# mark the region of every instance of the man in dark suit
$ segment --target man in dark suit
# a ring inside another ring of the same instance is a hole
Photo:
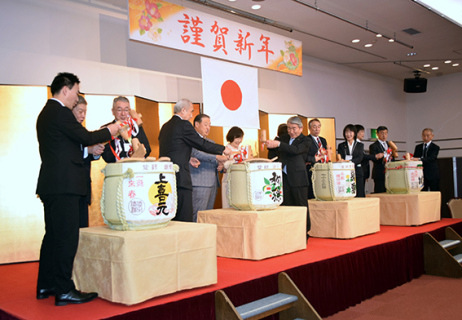
[[[439,151],[440,147],[432,142],[434,136],[433,129],[427,128],[422,131],[422,137],[423,143],[416,146],[414,152],[414,160],[418,160],[422,161],[423,165],[424,185],[423,191],[439,191],[439,171],[437,162],[437,158]]]
[[[315,198],[313,190],[313,186],[311,182],[312,174],[311,169],[316,162],[322,162],[326,155],[325,153],[327,149],[327,142],[325,138],[319,136],[321,131],[321,123],[319,119],[314,118],[309,121],[308,125],[310,134],[307,136],[312,143],[309,151],[306,158],[306,170],[308,174],[308,178],[310,182],[308,189],[308,199],[313,199]]]
[[[192,194],[192,184],[189,164],[192,148],[194,148],[208,153],[230,155],[231,151],[229,148],[210,142],[199,136],[199,135],[189,121],[192,117],[194,109],[193,104],[188,99],[181,99],[174,105],[174,114],[172,118],[162,126],[159,135],[159,157],[169,157],[173,163],[179,165],[179,171],[176,175],[178,203],[176,217],[172,220],[191,222],[193,221]]]
[[[363,179],[364,195],[365,193],[365,187],[367,179],[369,179],[370,175],[370,166],[369,161],[375,160],[376,156],[375,155],[371,155],[364,150],[364,152],[363,159],[361,163],[361,167],[363,171]],[[357,138],[358,142],[362,142],[364,140],[365,132],[365,127],[360,124],[356,124],[355,126],[357,130]]]
[[[53,98],[49,99],[39,115],[37,121],[37,134],[40,156],[42,161],[36,191],[44,205],[45,225],[45,234],[42,242],[37,285],[37,299],[43,299],[55,294],[55,305],[65,305],[69,303],[82,303],[90,301],[97,297],[97,293],[82,293],[76,290],[71,278],[74,259],[78,245],[79,235],[79,200],[88,193],[83,156],[83,147],[111,140],[111,135],[116,134],[119,125],[114,124],[100,130],[92,132],[87,131],[76,119],[71,110],[78,100],[79,85],[80,81],[77,76],[69,73],[61,73],[56,76],[51,85],[51,91]]]
[[[383,126],[379,126],[377,129],[377,134],[378,140],[369,146],[370,155],[376,157],[373,161],[372,178],[374,181],[374,193],[381,193],[386,192],[385,183],[385,163],[394,160],[393,156],[390,154],[388,152],[390,148],[386,140],[388,135],[388,131],[387,127]]]
[[[193,198],[193,221],[197,222],[197,215],[198,211],[213,209],[217,193],[217,189],[220,185],[218,174],[218,170],[222,170],[224,162],[229,158],[222,155],[216,155],[204,152],[193,148],[191,154],[190,168],[193,190],[192,196]],[[210,142],[215,143],[212,140],[207,138],[210,131],[211,122],[209,116],[205,114],[198,114],[194,120],[194,128],[200,136]]]
[[[148,157],[151,151],[150,145],[142,125],[142,120],[135,110],[131,109],[129,100],[123,96],[118,96],[113,101],[113,105],[112,112],[115,119],[111,123],[115,123],[119,121],[127,126],[127,131],[128,139],[124,139],[120,134],[108,143],[105,147],[103,155],[103,159],[108,163],[112,163],[131,156],[133,152],[132,138],[137,138],[141,144],[145,147],[146,151],[144,157]],[[108,125],[106,123],[103,127]]]
[[[270,158],[277,156],[282,165],[283,177],[283,201],[282,205],[291,206],[302,206],[307,208],[307,225],[306,230],[308,239],[308,232],[311,228],[308,203],[308,187],[310,184],[305,164],[306,156],[310,149],[312,143],[310,139],[302,134],[303,129],[303,125],[300,118],[295,116],[288,119],[287,124],[288,134],[283,134],[275,140],[268,140],[266,143],[269,149],[268,154]]]
[[[104,149],[104,144],[96,144],[96,145],[85,147],[83,156],[84,158],[84,162],[85,174],[87,178],[87,183],[88,192],[86,196],[80,199],[80,220],[79,225],[81,228],[88,227],[89,223],[88,218],[88,207],[91,203],[91,161],[98,160]],[[87,107],[87,102],[83,96],[79,94],[77,104],[73,107],[72,112],[78,122],[82,124],[86,117]]]

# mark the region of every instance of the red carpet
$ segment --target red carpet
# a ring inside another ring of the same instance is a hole
[[[91,303],[61,307],[55,307],[53,298],[42,300],[35,300],[35,290],[38,266],[36,262],[0,266],[0,319],[100,319],[104,318],[125,319],[154,318],[159,319],[215,319],[213,291],[224,288],[232,301],[237,305],[260,298],[277,290],[276,273],[283,271],[287,272],[317,310],[322,317],[326,317],[373,296],[386,291],[420,276],[423,272],[422,233],[430,232],[439,240],[443,240],[445,227],[451,225],[458,232],[462,232],[462,219],[444,219],[438,222],[416,227],[404,227],[382,226],[379,233],[348,240],[310,238],[307,249],[286,255],[259,261],[218,258],[218,283],[212,286],[188,290],[152,299],[138,305],[128,306],[112,303],[99,298]]]

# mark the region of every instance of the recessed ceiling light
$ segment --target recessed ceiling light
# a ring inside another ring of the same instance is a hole
[[[457,67],[455,66],[459,66],[459,63],[454,63],[452,66]]]
[[[451,60],[446,60],[444,63],[448,64],[452,62]]]
[[[438,67],[432,67],[432,70],[438,70],[440,68]]]
[[[359,43],[360,41],[360,39],[356,39],[352,40],[352,43]]]
[[[367,47],[371,47],[374,45],[372,44],[366,44],[363,46]]]
[[[418,53],[413,52],[412,53],[408,53],[407,56],[414,56]]]
[[[235,2],[237,0],[228,0],[231,2]]]
[[[257,10],[261,8],[261,5],[252,5],[252,7],[250,7],[254,10]]]
[[[392,42],[396,41],[395,40],[391,38],[387,41]]]
[[[425,64],[422,66],[426,67],[430,67],[432,65],[428,64]]]
[[[377,39],[378,38],[382,37],[382,34],[376,34]]]

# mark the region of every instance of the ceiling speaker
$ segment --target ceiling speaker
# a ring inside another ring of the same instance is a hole
[[[425,78],[420,78],[418,72],[415,72],[415,78],[408,78],[404,79],[404,92],[411,93],[419,93],[426,92],[427,84],[427,79]]]

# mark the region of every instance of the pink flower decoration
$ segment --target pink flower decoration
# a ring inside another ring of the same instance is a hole
[[[148,0],[146,0],[145,3],[147,12],[153,17],[153,18],[158,19],[161,17],[160,13],[156,4],[152,3]]]
[[[146,30],[144,31],[149,31],[152,26],[152,24],[148,17],[143,15],[140,19],[139,22],[139,24],[140,28]]]

